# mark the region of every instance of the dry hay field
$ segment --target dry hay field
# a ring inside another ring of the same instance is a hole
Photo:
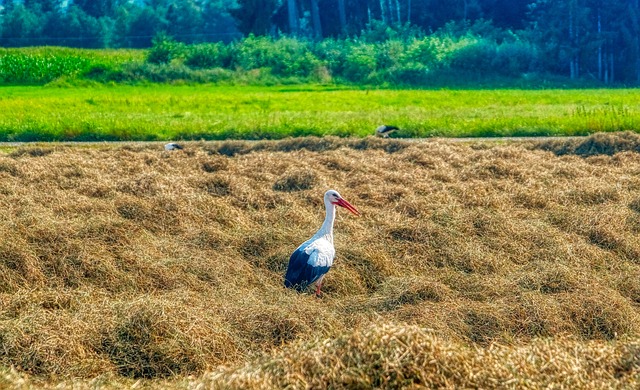
[[[157,388],[396,388],[400,387],[485,388],[634,388],[640,384],[640,135],[619,133],[565,141],[499,142],[406,141],[375,139],[304,138],[258,142],[187,143],[184,151],[165,152],[160,144],[75,146],[46,144],[5,149],[0,158],[0,388],[120,388],[124,386]],[[291,252],[320,227],[324,214],[322,195],[329,187],[337,190],[363,213],[359,218],[339,210],[335,230],[337,259],[325,280],[323,298],[282,288],[282,278]]]

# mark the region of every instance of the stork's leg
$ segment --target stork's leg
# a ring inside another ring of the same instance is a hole
[[[322,293],[321,292],[321,288],[322,284],[321,282],[316,285],[316,289],[315,293],[316,297],[321,297]]]
[[[323,283],[324,275],[318,280],[318,281],[316,284],[316,289],[315,294],[318,298],[322,296],[321,289]]]

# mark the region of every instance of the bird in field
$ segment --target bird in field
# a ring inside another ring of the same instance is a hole
[[[380,125],[376,130],[376,136],[386,138],[388,138],[389,134],[394,131],[399,130],[399,128],[395,126],[385,125]]]
[[[175,143],[167,143],[164,147],[165,151],[181,150],[183,149],[183,146],[179,144]]]
[[[321,289],[324,277],[332,265],[335,255],[335,249],[333,243],[333,228],[336,212],[336,205],[345,208],[356,216],[360,215],[359,211],[347,201],[335,190],[328,190],[324,195],[324,202],[326,210],[325,220],[320,228],[311,238],[300,245],[293,253],[290,258],[284,280],[285,287],[295,289],[301,291],[311,284],[316,283],[316,289],[315,293],[318,298],[321,294]]]

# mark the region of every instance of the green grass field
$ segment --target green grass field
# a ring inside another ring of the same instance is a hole
[[[239,139],[280,138],[309,135],[368,136],[381,123],[395,124],[403,129],[396,137],[453,137],[579,135],[602,132],[640,129],[640,94],[634,89],[550,90],[378,90],[317,86],[291,86],[267,87],[192,85],[148,85],[144,86],[102,86],[87,88],[59,88],[35,86],[0,87],[0,141],[79,141],[120,140],[219,139],[235,138]]]

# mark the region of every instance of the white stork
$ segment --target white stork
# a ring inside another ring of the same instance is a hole
[[[395,126],[385,125],[380,125],[376,130],[376,136],[386,138],[388,138],[389,134],[394,131],[399,130],[399,128]]]
[[[320,296],[320,291],[324,277],[332,265],[335,255],[335,249],[333,243],[333,228],[337,205],[345,208],[356,215],[360,215],[359,211],[347,201],[341,197],[337,191],[333,190],[328,190],[324,195],[324,200],[326,211],[326,216],[324,222],[319,230],[311,238],[300,245],[293,253],[290,258],[287,271],[285,276],[284,285],[288,288],[292,288],[301,291],[316,281],[316,296]]]
[[[165,150],[167,151],[178,150],[182,150],[183,148],[183,146],[177,143],[167,143],[164,147]]]

